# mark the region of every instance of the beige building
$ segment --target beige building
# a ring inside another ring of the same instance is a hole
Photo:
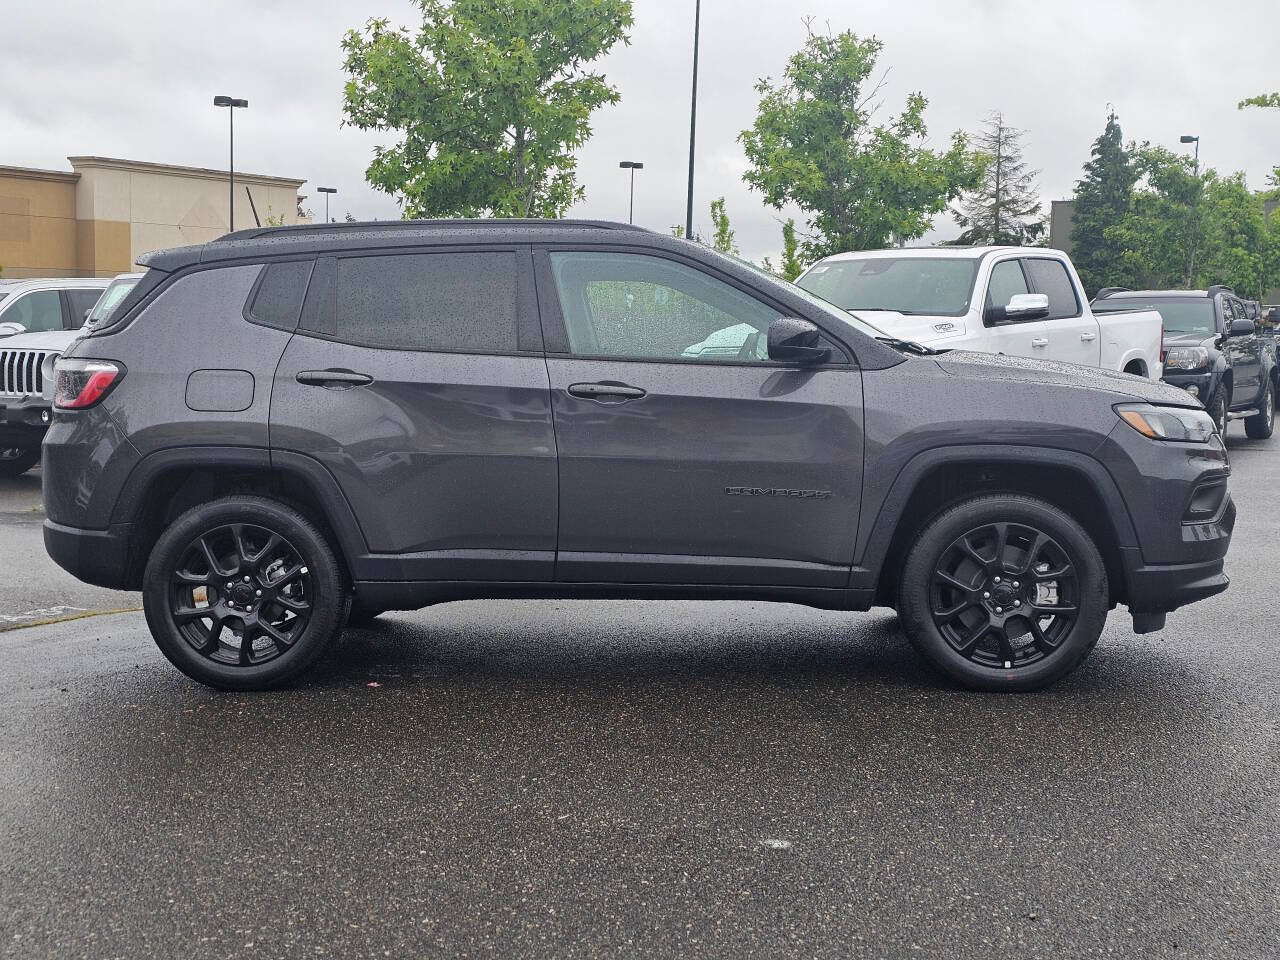
[[[110,276],[133,269],[138,257],[152,250],[209,241],[228,231],[228,180],[226,171],[96,157],[70,157],[71,172],[0,166],[0,276],[10,279],[55,276]],[[270,222],[297,223],[302,179],[237,173],[235,177],[235,224],[240,229]]]

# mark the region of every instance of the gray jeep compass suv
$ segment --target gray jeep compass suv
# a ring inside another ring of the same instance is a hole
[[[45,545],[55,561],[88,583],[143,591],[147,622],[162,652],[189,677],[226,689],[276,686],[312,665],[347,621],[449,600],[500,597],[763,598],[849,611],[892,605],[918,652],[959,683],[985,690],[1032,690],[1066,675],[1093,649],[1110,608],[1126,604],[1140,633],[1162,628],[1166,612],[1226,589],[1223,565],[1234,521],[1227,455],[1212,421],[1194,398],[1163,383],[1081,367],[959,352],[939,354],[892,337],[787,283],[693,243],[617,224],[567,221],[459,221],[323,225],[242,231],[205,245],[151,254],[147,273],[108,321],[80,340],[56,366],[56,411],[44,445]]]

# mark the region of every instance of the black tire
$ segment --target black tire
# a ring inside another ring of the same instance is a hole
[[[1225,439],[1228,422],[1227,416],[1228,412],[1228,400],[1224,386],[1220,386],[1214,394],[1206,404],[1206,408],[1217,426],[1219,434]]]
[[[7,478],[20,476],[39,463],[41,456],[40,446],[32,448],[18,447],[0,448],[0,477]]]
[[[960,685],[986,691],[1029,691],[1049,686],[1079,666],[1098,642],[1109,610],[1108,583],[1102,558],[1095,544],[1077,521],[1053,505],[1025,495],[1010,493],[976,497],[944,510],[922,529],[904,564],[899,586],[898,613],[909,641],[923,657]]]
[[[348,626],[362,627],[371,624],[373,620],[386,611],[382,609],[365,606],[359,599],[352,597],[347,622]]]
[[[180,516],[162,532],[151,553],[143,578],[144,612],[153,637],[165,656],[188,677],[223,690],[263,690],[282,685],[312,666],[340,631],[346,614],[347,596],[341,567],[320,529],[296,511],[266,497],[235,495],[196,506]]]
[[[1251,439],[1264,440],[1271,437],[1274,430],[1275,408],[1275,388],[1273,383],[1269,381],[1262,390],[1261,407],[1260,413],[1254,416],[1246,418],[1244,422],[1247,436]]]

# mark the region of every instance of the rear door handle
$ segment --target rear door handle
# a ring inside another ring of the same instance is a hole
[[[1096,339],[1097,334],[1091,333],[1084,333],[1080,335],[1081,341],[1087,342],[1091,342]]]
[[[374,378],[368,375],[344,369],[328,369],[324,370],[300,371],[296,376],[297,382],[304,385],[314,385],[328,387],[346,388],[371,384]]]
[[[616,403],[643,397],[647,394],[643,389],[623,384],[615,383],[601,382],[571,384],[566,390],[571,396],[607,403]]]
[[[1043,348],[1049,346],[1049,340],[1046,338],[1036,338],[1031,341],[1031,346],[1034,348]]]

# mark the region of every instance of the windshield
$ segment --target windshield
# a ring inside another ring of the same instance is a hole
[[[963,316],[968,310],[979,262],[976,258],[936,257],[867,257],[832,260],[816,264],[797,281],[800,286],[846,310],[893,311],[906,315]]]
[[[135,286],[140,278],[136,277],[125,277],[114,280],[104,291],[91,310],[86,322],[88,327],[95,328],[105,322],[111,315],[113,311]]]
[[[717,255],[749,269],[760,278],[777,287],[781,287],[787,292],[800,297],[827,317],[866,336],[873,338],[880,338],[888,336],[883,330],[857,317],[852,316],[821,297],[814,294],[802,287],[784,280],[745,259],[715,251]]]
[[[1119,299],[1110,298],[1091,305],[1095,313],[1112,313],[1126,311],[1157,310],[1162,317],[1166,333],[1201,335],[1207,338],[1217,333],[1212,302],[1207,298],[1184,298],[1150,299],[1128,298]]]

